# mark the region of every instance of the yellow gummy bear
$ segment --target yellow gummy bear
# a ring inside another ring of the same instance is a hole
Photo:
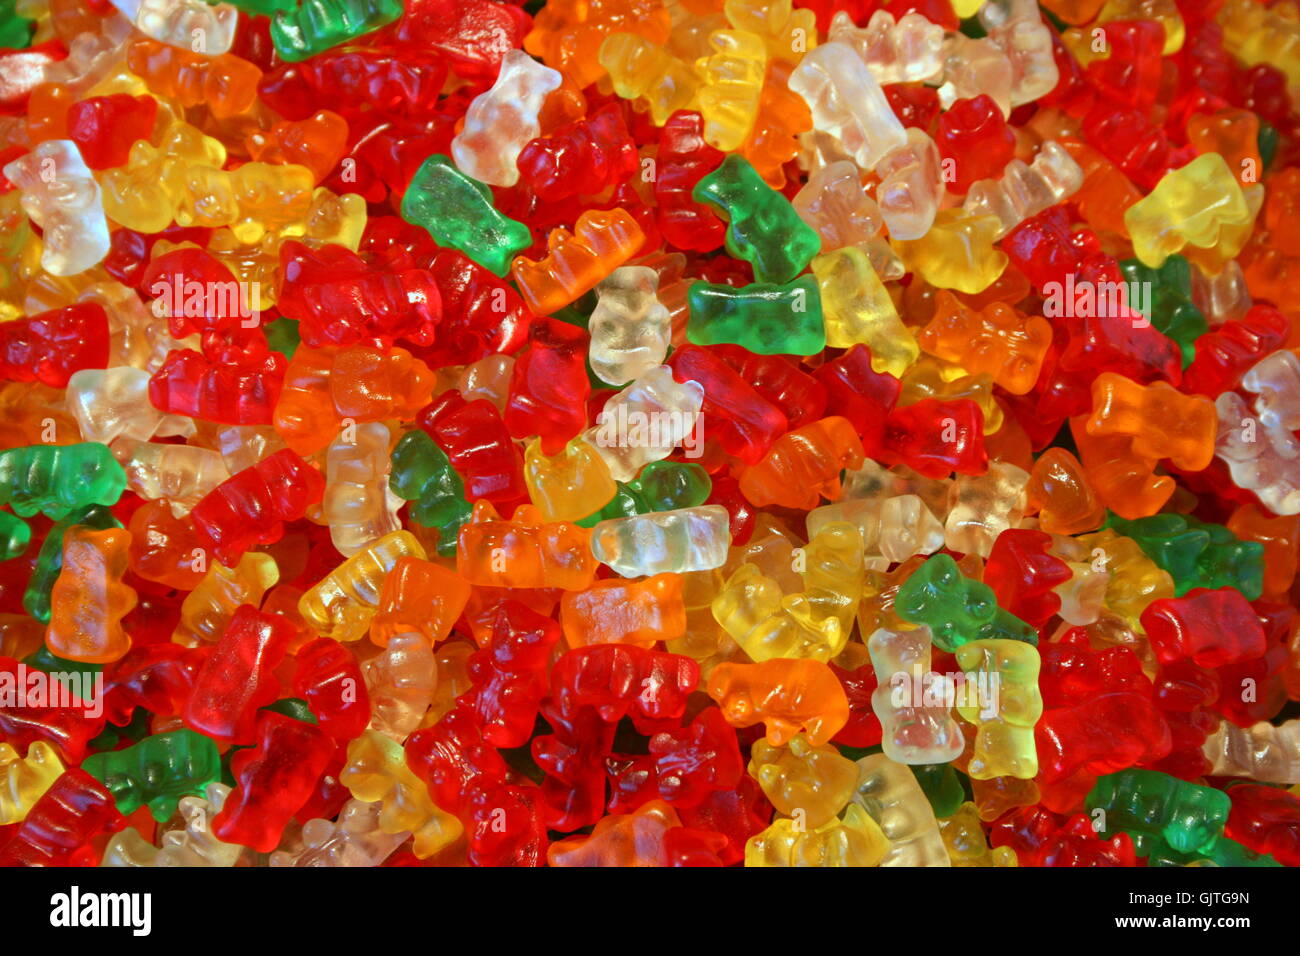
[[[835,348],[848,348],[861,342],[871,349],[872,369],[898,377],[918,358],[920,350],[912,331],[901,322],[894,303],[862,248],[848,246],[816,256],[810,266],[817,279],[822,303],[827,344]]]
[[[1265,188],[1262,184],[1253,183],[1242,186],[1242,195],[1247,207],[1247,217],[1242,222],[1225,226],[1220,230],[1218,243],[1208,248],[1186,247],[1183,251],[1184,256],[1207,276],[1217,276],[1242,250],[1254,232],[1256,219],[1264,204]]]
[[[860,805],[852,804],[846,811],[843,819],[833,819],[819,828],[808,830],[797,821],[785,818],[776,820],[768,828],[747,840],[744,862],[745,867],[871,867],[879,865],[889,850],[889,844],[880,827]]]
[[[580,438],[571,441],[555,456],[547,456],[542,452],[540,439],[534,439],[527,445],[524,456],[524,476],[531,500],[539,509],[545,522],[576,521],[603,507],[614,497],[617,487],[604,458],[590,443]]]
[[[126,166],[106,171],[102,180],[104,213],[120,224],[145,233],[159,232],[173,224],[211,228],[228,227],[242,243],[257,242],[262,236],[303,218],[312,204],[316,176],[305,166],[248,162],[232,170],[223,169],[228,155],[223,144],[189,124],[178,121],[169,126],[156,147],[145,139],[132,145]]]
[[[971,641],[955,650],[959,665],[966,674],[976,674],[976,694],[965,694],[965,702],[958,704],[958,714],[978,729],[967,773],[975,780],[1006,776],[1025,779],[1036,777],[1038,769],[1034,727],[1042,714],[1043,704],[1038,687],[1038,678],[1041,662],[1037,648],[1025,642],[1001,639]]]
[[[147,140],[138,140],[131,146],[127,165],[105,171],[101,180],[104,211],[110,219],[128,228],[145,233],[161,232],[173,223],[175,212],[185,193],[185,181],[192,169],[219,168],[226,162],[226,150],[220,141],[206,135],[190,124],[176,121],[167,129],[156,147]]]
[[[455,816],[439,808],[431,799],[426,784],[408,768],[401,745],[376,731],[368,730],[349,744],[346,764],[338,778],[356,799],[369,803],[382,802],[379,823],[383,833],[394,834],[409,831],[414,837],[413,853],[424,860],[453,844],[463,831],[463,826]]]
[[[295,239],[313,247],[329,244],[342,246],[353,252],[357,251],[367,223],[366,202],[362,196],[351,193],[338,195],[323,186],[313,190],[310,204],[303,217],[266,233],[253,243],[243,242],[229,226],[213,230],[207,249],[229,269],[235,278],[257,289],[262,308],[275,305],[277,288],[280,284],[280,248],[285,240]],[[155,257],[167,249],[166,240],[161,240],[154,253]]]
[[[619,32],[611,34],[602,43],[599,53],[599,62],[608,72],[614,91],[623,99],[638,100],[645,104],[656,127],[664,125],[674,111],[691,108],[701,82],[693,64],[682,61],[664,48],[636,34]]]
[[[1110,575],[1103,600],[1103,606],[1126,621],[1131,627],[1140,629],[1140,616],[1149,604],[1156,600],[1174,598],[1174,583],[1170,574],[1150,560],[1134,540],[1120,535],[1109,528],[1074,539],[1090,554],[1093,568],[1103,570]]]
[[[1166,173],[1152,192],[1129,208],[1124,215],[1124,222],[1130,233],[1137,258],[1148,267],[1159,268],[1170,255],[1180,252],[1187,245],[1207,249],[1229,239],[1244,244],[1250,230],[1226,232],[1253,222],[1253,216],[1236,177],[1219,153],[1205,153],[1181,168]],[[1220,253],[1232,259],[1241,248],[1220,248]]]
[[[0,742],[0,826],[6,826],[24,821],[31,808],[63,773],[65,769],[56,750],[43,740],[31,743],[26,758],[20,758],[12,745]]]
[[[950,817],[939,820],[941,834],[953,867],[1018,867],[1018,860],[1014,850],[1005,846],[989,850],[980,818],[974,803],[967,801]]]
[[[710,37],[710,45],[715,52],[696,61],[696,68],[702,80],[698,95],[698,107],[704,122],[704,138],[710,145],[725,152],[737,151],[748,137],[758,114],[766,69],[767,51],[763,38],[755,34],[739,30],[717,30]]]
[[[844,650],[862,595],[864,545],[861,531],[854,525],[838,521],[822,527],[801,553],[802,591],[787,593],[781,582],[765,574],[757,564],[746,562],[732,574],[712,600],[713,617],[726,633],[756,662],[775,658],[829,660]]]
[[[1217,19],[1223,30],[1223,41],[1225,49],[1248,66],[1266,64],[1276,67],[1286,75],[1290,85],[1300,84],[1300,21],[1297,17],[1294,5],[1281,3],[1271,8],[1250,0],[1229,0],[1219,12]]]
[[[753,745],[748,769],[778,812],[814,829],[832,821],[851,799],[859,778],[856,763],[841,755],[832,744],[814,748],[803,734],[798,734],[784,747],[775,747],[762,738]]]
[[[804,582],[804,592],[815,614],[822,619],[837,618],[843,635],[849,635],[863,594],[864,544],[862,532],[857,526],[846,522],[835,522],[821,526],[803,550],[803,568],[800,572]],[[842,643],[836,649],[837,655],[843,647]]]
[[[796,65],[804,54],[817,45],[816,13],[808,9],[794,10],[792,0],[777,0],[770,2],[763,0],[725,0],[724,11],[728,22],[734,30],[747,32],[763,38],[769,58],[785,60]]]
[[[306,167],[292,164],[278,165],[250,161],[234,170],[196,167],[186,172],[184,192],[175,212],[175,220],[179,225],[213,228],[228,226],[241,243],[257,242],[263,235],[301,219],[309,209],[315,186],[315,175]]]
[[[181,606],[180,620],[173,634],[173,642],[191,646],[219,640],[238,607],[246,603],[258,608],[267,591],[279,581],[279,571],[273,556],[258,552],[247,552],[233,569],[214,561],[199,584],[186,596]]]
[[[1002,426],[1005,415],[994,394],[992,377],[986,374],[972,375],[958,365],[948,363],[929,355],[922,355],[904,374],[898,403],[900,407],[906,407],[928,398],[934,398],[944,401],[967,399],[974,401],[980,407],[984,417],[984,435],[994,435]]]
[[[386,577],[400,558],[415,557],[424,560],[427,554],[416,538],[408,531],[398,530],[383,536],[339,565],[300,599],[298,609],[304,620],[322,636],[345,642],[355,641],[365,637],[377,609],[381,590]]]
[[[16,265],[21,261],[25,247],[34,239],[29,220],[21,205],[21,193],[17,189],[0,195],[0,260]],[[24,284],[20,279],[19,268],[12,267],[0,271],[0,321],[8,321],[22,317],[25,313],[24,306]]]
[[[742,647],[750,659],[757,662],[777,658],[806,658],[829,661],[847,638],[836,619],[816,620],[803,593],[785,595],[779,583],[764,575],[754,564],[744,564],[729,578],[712,603],[714,618],[727,634]]]
[[[1000,277],[1008,261],[1007,255],[994,245],[1002,228],[997,217],[989,215],[974,216],[959,207],[939,211],[930,230],[923,237],[913,240],[892,240],[896,250],[910,271],[916,272],[932,286],[973,294],[980,293]]]

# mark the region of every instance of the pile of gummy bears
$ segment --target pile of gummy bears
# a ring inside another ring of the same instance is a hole
[[[0,864],[135,866],[1300,866],[1300,590],[1300,111],[1300,8],[1286,0],[668,0],[0,0]]]

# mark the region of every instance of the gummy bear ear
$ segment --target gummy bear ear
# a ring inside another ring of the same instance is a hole
[[[959,585],[963,574],[952,558],[947,561],[941,561],[937,563],[936,570],[935,587],[948,588],[955,588]]]

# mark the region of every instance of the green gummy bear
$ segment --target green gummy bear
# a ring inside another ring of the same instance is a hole
[[[33,21],[20,16],[16,10],[16,0],[0,0],[0,49],[14,50],[29,48],[31,41]]]
[[[1194,863],[1223,867],[1260,868],[1282,867],[1271,855],[1257,853],[1226,837],[1220,837],[1209,850],[1193,853],[1182,853],[1173,849],[1158,838],[1144,838],[1141,842],[1144,851],[1137,855],[1146,856],[1148,867],[1182,867]]]
[[[1277,129],[1270,124],[1262,121],[1257,136],[1257,144],[1261,157],[1262,168],[1266,169],[1271,165],[1276,153],[1279,142],[1279,134]]]
[[[1187,259],[1180,255],[1171,255],[1159,269],[1148,267],[1136,259],[1123,260],[1119,265],[1127,283],[1147,283],[1152,291],[1150,306],[1145,313],[1154,327],[1179,345],[1184,369],[1195,357],[1195,339],[1208,331],[1208,324],[1201,310],[1193,304],[1191,292],[1191,268]]]
[[[707,500],[712,490],[712,482],[704,468],[698,464],[672,461],[657,461],[645,465],[638,476],[631,482],[646,503],[648,511],[669,511],[701,505]]]
[[[412,503],[408,514],[415,523],[438,529],[439,534],[438,553],[444,556],[454,556],[459,529],[469,519],[472,509],[466,500],[463,481],[453,468],[447,455],[426,433],[417,429],[407,433],[393,449],[390,487],[394,494]]]
[[[825,327],[820,292],[814,276],[806,275],[785,284],[755,283],[739,288],[697,280],[688,290],[689,318],[687,329],[687,340],[695,345],[737,344],[756,354],[815,355],[826,348]]]
[[[37,556],[37,560],[24,592],[23,605],[28,614],[42,623],[48,623],[51,615],[51,591],[62,567],[64,537],[68,529],[75,525],[83,525],[98,530],[122,527],[107,507],[100,505],[89,505],[56,522],[50,529]]]
[[[1118,533],[1135,541],[1147,557],[1170,574],[1174,582],[1176,596],[1180,597],[1195,588],[1219,589],[1225,587],[1237,588],[1250,602],[1259,599],[1263,590],[1263,544],[1238,539],[1225,526],[1203,522],[1185,514],[1163,513],[1128,521],[1111,513],[1106,524]]]
[[[280,318],[263,325],[269,347],[274,350],[284,355],[286,359],[291,359],[301,343],[298,321],[284,317]]]
[[[712,482],[704,468],[697,464],[672,461],[658,461],[647,464],[636,478],[627,483],[616,482],[616,494],[603,508],[576,522],[581,527],[592,527],[601,521],[661,511],[670,511],[704,504],[712,491]]]
[[[109,723],[105,725],[105,729],[88,743],[89,751],[94,752],[115,750],[125,741],[137,742],[150,734],[149,719],[152,715],[143,708],[138,707],[133,711],[130,721],[125,726],[119,727]]]
[[[1229,796],[1220,790],[1187,782],[1158,771],[1130,768],[1099,778],[1085,800],[1089,811],[1102,810],[1106,833],[1118,830],[1148,837],[1158,837],[1173,850],[1182,853],[1202,853],[1212,848],[1222,835],[1231,807]]]
[[[19,556],[25,552],[31,541],[31,529],[25,521],[10,512],[0,511],[0,561],[6,561]]]
[[[691,192],[694,199],[713,208],[729,220],[725,238],[726,250],[732,257],[750,261],[757,283],[785,283],[795,278],[821,249],[820,235],[800,218],[787,198],[769,186],[747,160],[737,154],[730,154],[717,169],[700,179]]]
[[[575,522],[580,527],[591,528],[602,521],[648,513],[652,510],[636,488],[629,483],[616,481],[616,491],[612,499],[599,510]]]
[[[223,0],[240,10],[251,15],[272,17],[277,13],[294,11],[297,7],[297,0]]]
[[[986,584],[964,577],[951,555],[937,554],[930,558],[905,581],[897,593],[894,606],[895,612],[907,622],[929,626],[934,646],[948,653],[967,643],[977,640],[1000,639],[1018,640],[1037,646],[1038,632],[1030,625],[998,606],[994,592]]]
[[[868,747],[854,747],[842,744],[834,744],[840,755],[855,762],[859,761],[865,757],[883,753],[883,748],[879,745],[875,745]]]
[[[297,62],[376,30],[400,18],[405,10],[402,0],[304,0],[299,4],[275,12],[270,27],[270,34],[275,49],[282,60]]]
[[[506,275],[514,257],[533,243],[528,226],[502,215],[494,206],[491,190],[485,185],[465,175],[444,155],[434,154],[423,162],[407,189],[401,205],[401,215],[407,222],[424,228],[439,245],[457,250],[481,266],[502,277]]]
[[[93,754],[82,762],[81,768],[100,781],[112,794],[121,813],[127,815],[146,804],[157,821],[165,821],[175,812],[178,801],[182,796],[203,794],[207,784],[221,779],[221,761],[216,742],[187,728],[151,736],[122,750]]]
[[[934,764],[930,765],[913,765],[912,769],[916,778],[932,808],[935,816],[940,819],[949,817],[958,812],[967,795],[958,772],[951,764]]]
[[[76,510],[92,504],[111,505],[116,503],[127,486],[125,472],[106,445],[95,441],[68,445],[38,445],[18,447],[0,451],[0,505],[8,504],[18,516],[26,518],[40,512],[56,521]]]

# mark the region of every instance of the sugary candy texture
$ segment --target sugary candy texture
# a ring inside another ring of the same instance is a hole
[[[0,0],[0,865],[137,866],[1275,867],[1300,865],[1300,193],[1300,11],[1286,0]],[[921,897],[932,920],[973,913],[984,944],[1025,949],[1033,911],[1072,917],[1071,902],[974,885],[973,894]],[[284,925],[379,924],[364,905]],[[899,921],[887,893],[864,946],[878,948]]]

